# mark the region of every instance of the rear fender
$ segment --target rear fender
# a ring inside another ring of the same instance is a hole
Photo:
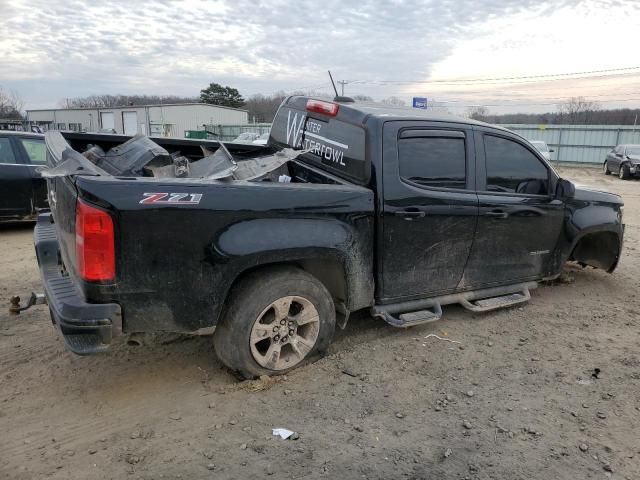
[[[230,286],[242,275],[261,266],[286,263],[296,264],[319,278],[333,295],[337,308],[347,312],[369,306],[373,303],[373,263],[370,233],[372,229],[365,221],[361,230],[335,219],[306,218],[302,219],[267,218],[238,222],[225,229],[214,242],[210,261],[215,264],[225,264]]]

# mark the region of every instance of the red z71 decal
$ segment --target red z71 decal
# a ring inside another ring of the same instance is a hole
[[[195,205],[199,204],[203,194],[199,193],[158,193],[155,192],[151,193],[144,193],[144,198],[138,203],[145,205],[157,204],[180,205]]]

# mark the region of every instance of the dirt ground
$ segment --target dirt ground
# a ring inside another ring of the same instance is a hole
[[[46,307],[35,307],[17,317],[9,317],[5,306],[0,313],[0,478],[22,479],[199,478],[476,479],[640,479],[640,307],[637,302],[640,283],[640,182],[607,177],[592,169],[564,169],[565,177],[621,194],[625,201],[626,240],[621,262],[615,274],[569,266],[566,281],[534,290],[530,304],[487,314],[474,314],[456,306],[445,307],[442,321],[405,330],[396,329],[364,315],[352,320],[345,331],[339,331],[327,358],[273,381],[238,382],[216,359],[209,338],[162,337],[140,347],[130,347],[120,340],[107,355],[82,358],[67,352],[51,324]],[[1,228],[0,296],[8,307],[9,295],[41,291],[32,244],[31,226]],[[271,436],[274,426],[298,431],[299,440],[282,440]],[[428,334],[459,342],[442,341]]]

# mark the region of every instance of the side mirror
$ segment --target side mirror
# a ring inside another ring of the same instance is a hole
[[[622,153],[615,153],[615,156],[621,158],[622,158],[623,154],[622,156]]]
[[[556,197],[561,198],[573,198],[575,195],[575,185],[571,181],[561,178],[557,181],[556,192]]]

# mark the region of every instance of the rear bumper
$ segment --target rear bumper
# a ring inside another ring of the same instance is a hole
[[[39,214],[34,232],[34,243],[42,282],[53,322],[62,335],[66,348],[79,355],[86,355],[98,353],[108,349],[113,337],[122,333],[122,324],[120,306],[114,303],[104,304],[95,304],[87,303],[79,288],[70,276],[63,273],[61,266],[58,240],[55,228],[51,221],[51,213]]]

